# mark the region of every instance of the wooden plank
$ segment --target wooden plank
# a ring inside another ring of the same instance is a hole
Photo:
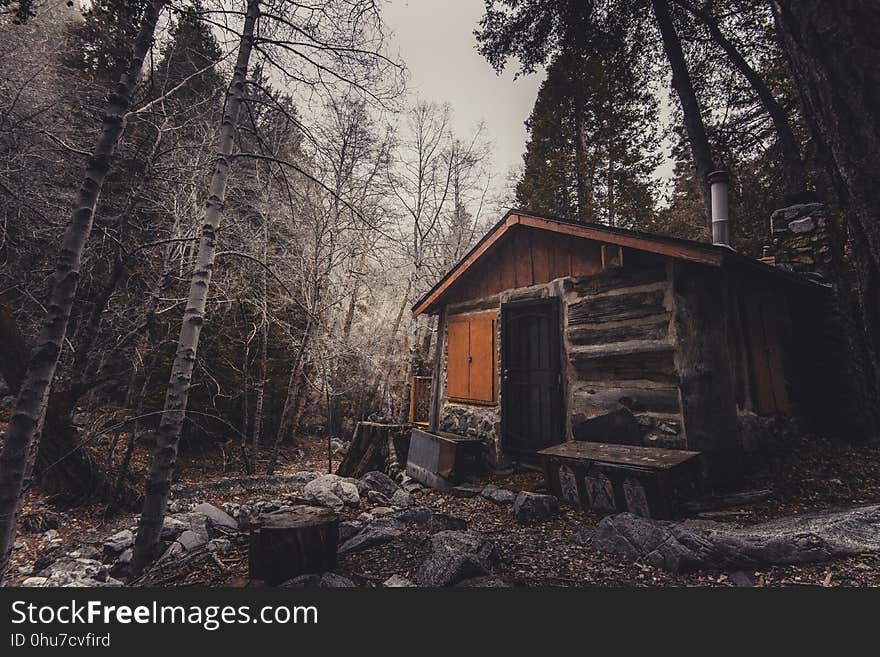
[[[602,272],[602,268],[600,250],[601,245],[597,242],[580,239],[574,236],[568,236],[571,244],[570,256],[571,260],[571,275],[576,277],[579,276],[590,276],[598,274]]]
[[[666,309],[664,305],[665,295],[665,289],[653,290],[626,294],[589,298],[570,306],[568,313],[568,326],[590,323],[601,323],[638,318],[665,313]]]
[[[540,450],[539,455],[594,461],[604,463],[617,464],[664,470],[675,467],[700,455],[698,451],[677,450],[649,447],[578,441],[571,441]]]
[[[756,409],[758,414],[766,415],[774,413],[776,409],[769,361],[767,355],[767,349],[760,309],[754,302],[754,298],[743,304],[743,312],[745,323],[745,331],[753,384]]]
[[[785,371],[782,354],[782,344],[779,327],[782,304],[776,302],[774,296],[766,291],[764,291],[756,297],[756,303],[759,307],[764,332],[771,387],[776,412],[790,415],[791,409],[785,379]]]
[[[600,380],[619,381],[644,380],[665,383],[676,383],[678,379],[673,357],[673,347],[669,344],[665,350],[633,350],[628,352],[600,354],[600,355],[578,352],[570,352],[570,361],[583,380]]]
[[[596,295],[611,291],[632,287],[643,286],[664,281],[668,278],[665,267],[640,268],[629,267],[610,271],[588,277],[577,279],[570,284],[570,289],[579,295],[588,296]]]
[[[514,239],[513,246],[515,263],[516,285],[517,288],[527,287],[533,285],[534,281],[531,251],[529,241],[523,229],[517,229],[513,235]]]
[[[539,284],[551,281],[553,250],[552,235],[544,232],[536,231],[530,231],[529,240],[531,246],[533,273],[533,284]]]
[[[589,386],[581,388],[572,393],[572,407],[570,411],[572,415],[580,413],[588,417],[624,406],[634,413],[657,413],[676,414],[680,412],[678,387],[669,386],[665,387],[642,387],[624,384],[617,387],[609,387]]]
[[[516,276],[516,265],[515,254],[512,240],[509,238],[499,244],[499,263],[501,283],[501,290],[511,289],[517,287]]]
[[[633,340],[665,340],[668,336],[670,314],[668,312],[643,319],[639,319],[609,326],[601,325],[583,325],[567,328],[567,335],[569,343],[573,345],[588,345],[603,344]]]

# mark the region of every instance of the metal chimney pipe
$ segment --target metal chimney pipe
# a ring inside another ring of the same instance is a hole
[[[718,170],[708,174],[707,179],[710,189],[711,209],[712,240],[714,245],[730,246],[729,217],[728,194],[729,173],[725,170]]]

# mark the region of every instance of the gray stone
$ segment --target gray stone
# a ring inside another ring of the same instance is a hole
[[[175,542],[179,544],[187,551],[191,551],[207,544],[206,537],[192,530],[186,530],[177,537]]]
[[[371,514],[376,517],[386,516],[393,513],[395,511],[390,507],[384,506],[378,506],[371,509]]]
[[[513,510],[516,520],[522,524],[532,524],[544,521],[559,515],[559,503],[557,498],[551,495],[546,495],[525,491],[521,491],[516,497]]]
[[[206,503],[202,503],[193,508],[192,513],[203,515],[207,518],[209,526],[214,527],[220,527],[235,531],[239,530],[237,521],[228,514],[213,505]]]
[[[595,535],[595,528],[581,527],[575,533],[570,536],[570,540],[575,544],[586,547],[592,545]]]
[[[433,512],[430,508],[424,507],[411,507],[397,511],[391,515],[396,522],[406,524],[425,525],[431,523],[434,516]]]
[[[338,533],[339,532],[339,544],[344,543],[358,533],[363,527],[360,522],[352,521],[343,521],[339,523]]]
[[[55,529],[50,529],[45,532],[41,535],[41,540],[46,541],[52,541],[58,537],[58,531]]]
[[[501,505],[512,504],[516,498],[516,494],[509,490],[498,487],[493,484],[487,484],[480,493],[482,497],[496,504]]]
[[[223,552],[227,551],[231,549],[233,545],[229,539],[219,538],[214,538],[209,541],[206,545],[207,549],[211,552]]]
[[[379,492],[390,500],[399,487],[395,481],[380,471],[371,471],[362,476],[359,481],[367,490]]]
[[[102,556],[102,551],[91,545],[84,545],[71,552],[69,556],[73,558],[80,558],[100,560]]]
[[[131,530],[125,529],[112,535],[106,539],[103,546],[105,554],[111,555],[115,555],[121,552],[127,548],[132,547],[134,543],[134,535]]]
[[[324,573],[304,574],[286,581],[279,585],[280,588],[349,588],[356,587],[355,583],[349,579],[340,575],[329,572]]]
[[[338,550],[338,554],[343,554],[363,550],[373,546],[388,542],[400,536],[402,532],[394,526],[395,522],[385,519],[379,519],[370,524],[340,546]]]
[[[880,505],[791,516],[743,528],[707,521],[662,521],[643,518],[627,513],[606,517],[598,525],[593,543],[598,549],[675,572],[706,568],[733,569],[751,568],[762,565],[810,563],[880,551]]]
[[[477,534],[458,531],[440,531],[431,538],[431,552],[416,572],[416,582],[423,586],[438,587],[451,586],[465,579],[489,574],[496,559],[494,543]]]
[[[92,580],[100,582],[107,579],[109,572],[107,567],[99,561],[93,559],[79,558],[72,558],[66,555],[35,574],[40,577],[50,578],[57,574],[64,574],[66,579],[70,581],[77,580]],[[68,584],[58,584],[63,586]]]
[[[388,506],[390,502],[389,498],[382,493],[376,490],[368,490],[366,493],[366,497],[369,502],[379,505],[384,506]]]
[[[417,586],[414,582],[403,576],[396,574],[393,575],[383,582],[383,587],[394,588],[408,588]]]
[[[409,508],[413,503],[412,496],[403,489],[398,489],[391,498],[390,503],[392,506],[400,508]]]
[[[171,541],[175,539],[184,531],[190,527],[190,524],[188,520],[184,520],[173,515],[171,516],[165,516],[163,520],[163,524],[161,532],[161,539],[167,541]]]
[[[480,484],[468,483],[453,486],[449,491],[453,496],[463,498],[469,498],[476,497],[480,495],[484,487]]]
[[[361,503],[357,486],[350,480],[331,474],[325,474],[317,477],[304,486],[303,491],[304,498],[311,503],[332,508],[338,510],[345,506],[357,506]]]

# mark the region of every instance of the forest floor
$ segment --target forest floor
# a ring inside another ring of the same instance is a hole
[[[510,506],[499,506],[481,497],[459,498],[425,488],[412,493],[414,504],[464,520],[469,531],[479,532],[495,543],[500,558],[494,574],[508,586],[880,586],[880,555],[863,555],[831,562],[799,566],[775,566],[743,572],[705,571],[677,574],[600,552],[578,538],[595,526],[601,516],[563,503],[560,516],[534,526],[521,526],[514,520]],[[762,502],[724,510],[723,521],[745,525],[802,512],[880,503],[880,444],[843,445],[815,439],[795,440],[774,455],[767,455],[742,484],[741,489],[770,489],[771,495]],[[82,545],[100,543],[102,538],[133,524],[132,512],[106,513],[102,507],[91,505],[54,511],[57,525],[53,532],[20,530],[10,570],[13,585],[31,573],[35,565]],[[426,528],[409,525],[393,542],[340,556],[336,572],[363,586],[379,586],[393,574],[410,578],[429,552],[431,535]],[[244,586],[248,584],[247,544],[239,543],[220,555],[209,554],[192,562],[164,582],[169,585]],[[219,454],[182,453],[177,486],[190,487],[239,475],[223,472]],[[303,471],[327,472],[326,443],[319,438],[305,439],[303,450],[285,449],[278,475]],[[536,472],[526,471],[484,480],[510,490],[543,491],[543,476]],[[193,501],[207,501],[221,508],[225,504],[252,504],[260,500],[278,499],[279,495],[252,493],[229,495],[207,492]],[[50,512],[44,495],[37,490],[28,493],[24,516]],[[343,516],[353,518],[375,506],[364,499],[360,508],[343,510]]]

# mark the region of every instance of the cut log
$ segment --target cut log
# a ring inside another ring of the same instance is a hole
[[[249,572],[251,580],[259,580],[274,586],[302,574],[325,572],[336,565],[338,541],[338,517],[330,511],[314,507],[299,507],[294,510],[268,514],[260,519],[250,533]]]
[[[359,422],[357,426],[348,451],[335,472],[339,476],[359,478],[368,472],[378,470],[393,477],[407,461],[409,428],[407,425],[366,422]]]

